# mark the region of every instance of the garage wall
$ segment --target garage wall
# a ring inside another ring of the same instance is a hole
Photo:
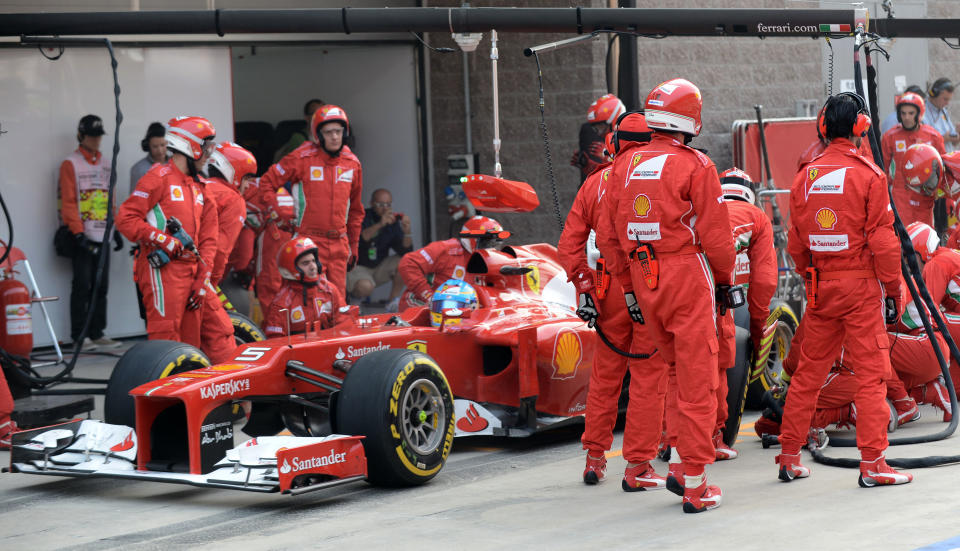
[[[58,168],[64,157],[77,147],[76,130],[79,118],[89,112],[102,116],[107,133],[101,145],[108,162],[115,132],[113,86],[109,57],[104,48],[68,48],[56,62],[44,59],[36,48],[0,49],[0,124],[7,133],[0,135],[0,189],[11,213],[15,231],[15,245],[27,254],[43,294],[61,296],[60,301],[48,304],[59,339],[69,341],[69,294],[72,271],[69,260],[54,256],[51,239],[57,227],[56,194]],[[124,200],[129,193],[129,168],[145,155],[138,146],[150,121],[163,121],[180,114],[207,116],[218,130],[218,139],[233,139],[229,49],[221,48],[191,48],[116,48],[119,66],[120,98],[124,119],[120,131],[120,153],[117,166],[117,199]],[[125,251],[112,254],[108,300],[108,335],[114,337],[141,334],[145,330],[136,308],[130,256]],[[52,344],[42,325],[38,307],[34,319],[34,341],[39,346]],[[0,226],[0,237],[7,239],[5,220]],[[174,74],[189,77],[174,80]]]
[[[346,111],[356,138],[354,150],[364,166],[363,202],[369,206],[371,193],[382,186],[392,192],[395,210],[411,216],[414,223],[414,246],[420,246],[424,237],[419,233],[421,216],[421,171],[416,98],[416,66],[413,46],[405,44],[358,44],[354,45],[307,46],[237,47],[233,48],[234,112],[236,121],[265,121],[275,125],[283,119],[303,119],[302,106],[309,98],[316,98],[338,105]]]

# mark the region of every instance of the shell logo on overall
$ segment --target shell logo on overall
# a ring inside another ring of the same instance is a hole
[[[818,210],[815,216],[816,221],[822,230],[831,230],[835,228],[838,218],[836,212],[829,208],[824,207]]]
[[[651,202],[648,196],[644,194],[639,194],[635,199],[633,205],[634,210],[637,216],[641,217],[645,217],[648,215],[651,208]]]
[[[552,363],[554,370],[552,378],[561,380],[566,379],[573,378],[582,359],[582,344],[579,336],[575,331],[564,328],[559,331],[555,338]]]

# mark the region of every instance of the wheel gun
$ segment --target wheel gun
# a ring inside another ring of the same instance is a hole
[[[194,254],[199,259],[200,257],[192,237],[184,231],[181,222],[175,217],[171,216],[166,222],[165,229],[166,233],[180,241],[184,249]],[[159,268],[169,263],[171,259],[167,253],[161,249],[155,249],[147,257],[151,266],[155,268]]]

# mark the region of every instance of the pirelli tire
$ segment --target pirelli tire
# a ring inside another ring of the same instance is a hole
[[[750,365],[749,332],[741,327],[736,327],[736,358],[734,366],[726,370],[727,382],[727,404],[728,416],[722,431],[723,441],[729,446],[733,446],[738,437],[748,390],[747,385]]]
[[[384,486],[415,486],[429,481],[442,469],[451,450],[455,431],[453,394],[443,372],[432,358],[418,351],[403,349],[375,351],[362,357],[349,369],[336,401],[336,433],[366,436],[363,442],[368,463],[368,482]]]
[[[262,341],[266,340],[266,334],[249,317],[236,311],[232,311],[228,310],[227,312],[232,324],[236,343],[238,345]]]
[[[789,352],[792,340],[798,328],[799,318],[792,307],[786,302],[775,299],[771,304],[771,311],[777,308],[781,308],[781,314],[778,320],[773,342],[768,356],[759,376],[756,380],[749,384],[747,395],[747,407],[753,409],[763,409],[762,400],[764,393],[772,387],[783,385],[783,366]]]
[[[112,424],[119,424],[135,427],[134,399],[129,394],[130,390],[145,383],[187,371],[209,366],[211,362],[202,351],[191,345],[179,342],[166,340],[152,340],[136,344],[125,353],[116,364],[107,385],[105,400],[105,422]]]

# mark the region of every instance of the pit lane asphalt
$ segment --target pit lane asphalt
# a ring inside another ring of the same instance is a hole
[[[804,462],[813,472],[811,478],[785,484],[776,480],[775,449],[764,450],[750,428],[758,413],[748,411],[737,447],[741,457],[708,467],[708,480],[724,489],[724,503],[719,509],[698,515],[683,515],[678,497],[666,491],[626,493],[619,486],[625,462],[619,454],[623,433],[618,429],[608,465],[608,479],[597,486],[585,486],[580,479],[583,463],[578,426],[549,431],[528,439],[458,438],[446,466],[430,484],[411,489],[379,489],[362,482],[292,497],[136,481],[47,477],[8,473],[0,475],[0,550],[82,549],[410,549],[439,548],[462,549],[786,549],[914,549],[942,542],[936,549],[960,548],[960,542],[943,542],[960,535],[959,465],[913,471],[915,482],[902,487],[859,489],[856,471],[816,465],[807,454]],[[892,448],[889,457],[960,454],[960,438],[925,445]],[[78,364],[77,376],[106,378],[115,358],[85,355]],[[932,408],[922,405],[923,419],[897,431],[897,435],[935,432],[942,426]],[[852,457],[855,451],[830,449],[832,455]],[[101,418],[102,397],[98,397],[94,418]],[[0,464],[8,465],[9,453],[0,451]],[[665,474],[666,464],[655,460],[656,470]]]

